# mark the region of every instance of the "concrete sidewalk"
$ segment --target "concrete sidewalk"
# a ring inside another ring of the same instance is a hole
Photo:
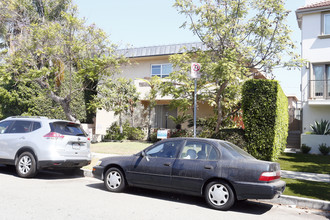
[[[319,182],[323,182],[330,183],[330,175],[328,174],[321,174],[313,173],[299,172],[291,171],[281,170],[281,177],[285,178],[296,179],[312,181]]]

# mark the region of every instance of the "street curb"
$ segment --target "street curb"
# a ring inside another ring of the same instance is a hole
[[[92,170],[85,169],[81,169],[83,172],[83,176],[86,177],[93,177]]]
[[[280,198],[275,198],[271,200],[259,200],[257,201],[262,201],[270,203],[280,204],[293,206],[301,208],[305,208],[316,209],[320,210],[329,211],[330,209],[330,201],[311,199],[302,197],[298,197],[285,195],[281,195]]]
[[[262,201],[267,203],[271,203],[287,205],[295,206],[301,208],[306,208],[322,210],[329,211],[330,209],[330,202],[328,201],[312,199],[300,197],[291,196],[285,195],[281,195],[281,197],[280,198],[276,198],[269,200],[256,200],[258,201]],[[86,177],[93,177],[92,170],[82,169],[83,171],[83,175]]]

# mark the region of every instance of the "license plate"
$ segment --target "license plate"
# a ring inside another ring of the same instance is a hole
[[[78,143],[73,143],[72,148],[78,150],[79,150],[81,145]]]

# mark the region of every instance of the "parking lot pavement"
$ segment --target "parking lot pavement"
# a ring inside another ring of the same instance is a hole
[[[159,220],[166,219],[221,219],[287,219],[293,220],[298,219],[328,219],[320,211],[292,208],[286,206],[276,205],[258,201],[249,201],[241,202],[236,205],[229,211],[224,212],[213,210],[207,207],[203,198],[133,188],[123,193],[111,193],[105,190],[102,182],[96,179],[92,178],[66,174],[62,172],[42,172],[32,179],[25,179],[17,177],[13,168],[0,166],[0,178],[1,186],[0,197],[2,202],[0,204],[0,220],[15,219],[65,219],[94,219],[155,219]]]

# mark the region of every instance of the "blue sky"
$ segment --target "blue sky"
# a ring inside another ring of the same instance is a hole
[[[108,0],[74,0],[79,8],[80,16],[85,18],[88,23],[94,23],[108,33],[112,42],[117,44],[121,47],[125,47],[128,45],[135,47],[151,46],[182,43],[197,42],[198,38],[193,35],[191,31],[180,27],[185,20],[185,17],[177,12],[175,8],[172,7],[174,0]],[[300,100],[300,70],[287,70],[282,68],[278,68],[274,70],[275,79],[279,81],[286,95],[296,95]],[[296,21],[295,10],[304,5],[305,0],[287,0],[285,7],[291,11],[287,23],[293,31],[291,37],[297,46],[297,53],[300,53],[300,38],[301,34]]]

